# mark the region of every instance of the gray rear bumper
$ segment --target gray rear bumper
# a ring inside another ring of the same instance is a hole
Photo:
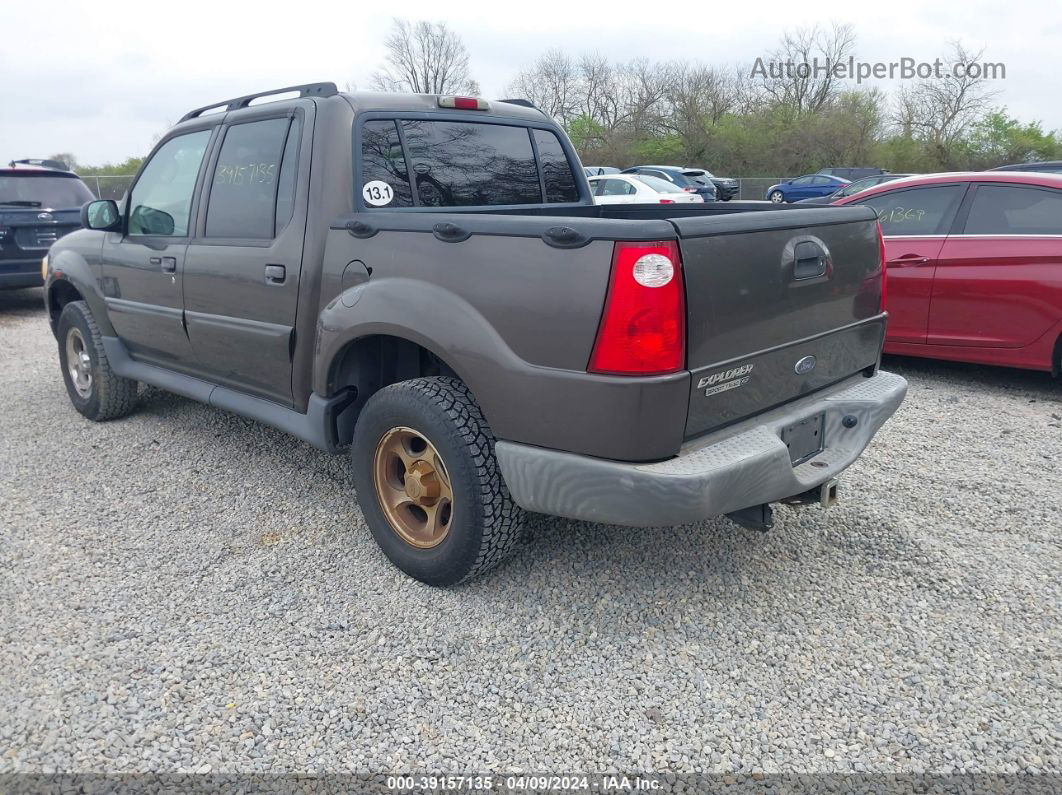
[[[695,522],[758,504],[774,502],[805,492],[837,476],[858,457],[879,429],[900,405],[907,391],[907,382],[899,376],[881,371],[871,378],[858,377],[684,445],[677,457],[655,463],[639,464],[600,459],[504,441],[497,442],[496,451],[502,473],[515,502],[528,510],[569,518],[634,526],[667,526]],[[784,427],[825,412],[824,450],[795,468],[780,434]],[[859,420],[853,428],[845,428],[841,420],[848,414]]]

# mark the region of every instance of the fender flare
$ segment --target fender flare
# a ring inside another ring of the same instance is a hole
[[[110,322],[105,301],[93,265],[76,249],[64,247],[49,253],[49,275],[45,288],[45,298],[46,306],[51,307],[51,299],[56,283],[63,282],[72,286],[87,303],[102,334],[106,336],[117,336]]]
[[[483,315],[465,300],[451,291],[422,280],[394,277],[365,282],[349,289],[334,298],[321,313],[318,320],[313,373],[313,393],[329,398],[333,388],[329,381],[333,365],[349,344],[363,338],[379,335],[397,337],[419,345],[439,358],[465,382],[476,397],[488,421],[493,424],[496,402],[507,390],[501,387],[512,375],[535,367],[517,356]]]

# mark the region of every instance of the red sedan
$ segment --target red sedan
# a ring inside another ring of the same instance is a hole
[[[885,351],[890,353],[1058,372],[1062,369],[1062,175],[1042,173],[985,172],[928,175],[902,179],[877,186],[833,203],[871,205],[879,214],[885,241],[888,281],[886,301],[889,314]]]

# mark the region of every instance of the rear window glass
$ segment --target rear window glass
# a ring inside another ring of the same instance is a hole
[[[1054,235],[1062,234],[1062,192],[1028,187],[980,185],[977,189],[965,227],[965,234],[1001,235],[1005,234]]]
[[[578,190],[572,170],[558,138],[555,133],[546,130],[532,129],[538,151],[539,161],[542,169],[545,186],[546,203],[578,202]]]
[[[460,122],[402,120],[402,127],[416,193],[421,205],[430,207],[532,204],[541,202],[541,191],[530,138],[526,127]]]
[[[0,175],[0,204],[10,206],[39,207],[49,209],[65,209],[78,208],[95,197],[82,181],[74,177],[67,177],[42,174],[14,174]]]
[[[434,207],[519,205],[579,201],[579,188],[559,139],[553,132],[512,125],[456,121],[381,119],[367,121],[361,126],[362,198],[367,206],[388,208],[417,206]]]
[[[683,189],[665,180],[650,175],[638,174],[633,177],[658,192],[665,193],[684,193]]]

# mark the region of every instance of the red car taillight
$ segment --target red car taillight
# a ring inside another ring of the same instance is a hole
[[[696,192],[696,188],[687,186],[683,190],[686,192]]]
[[[662,199],[659,199],[659,203],[663,204],[674,203],[674,200],[664,198],[660,198]]]
[[[685,323],[684,284],[678,247],[675,241],[637,243],[616,242],[609,285],[603,314],[588,368],[590,372],[607,374],[646,375],[674,372],[683,369],[685,354]]]
[[[877,224],[877,228],[879,247],[879,257],[881,272],[880,307],[880,311],[884,312],[886,309],[887,268],[886,251],[882,228],[879,220]]]

